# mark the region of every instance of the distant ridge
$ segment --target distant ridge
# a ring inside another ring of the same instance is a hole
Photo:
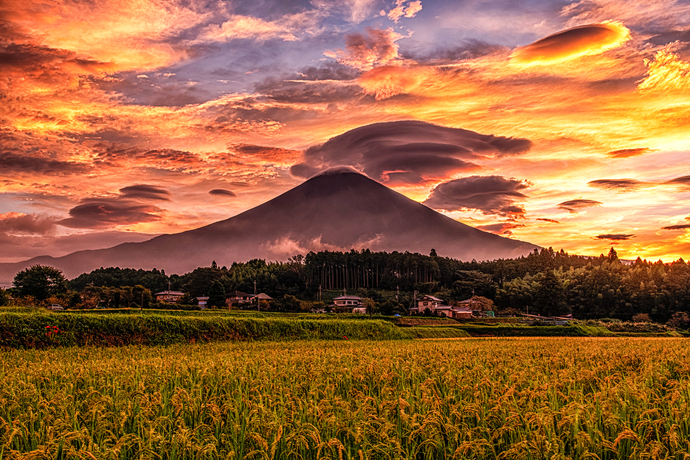
[[[537,245],[505,238],[467,226],[414,201],[351,169],[340,167],[317,175],[274,199],[231,218],[182,233],[159,236],[145,242],[121,244],[112,248],[77,252],[58,258],[43,256],[12,264],[0,264],[0,281],[7,284],[18,271],[34,264],[51,265],[61,270],[69,279],[101,267],[117,266],[123,268],[162,269],[169,273],[186,273],[200,266],[208,266],[214,259],[220,265],[260,258],[271,260],[285,260],[289,256],[310,251],[364,249],[375,251],[405,251],[427,253],[434,247],[439,255],[465,260],[487,260],[516,257],[529,254]]]

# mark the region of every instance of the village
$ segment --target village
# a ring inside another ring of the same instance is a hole
[[[487,305],[491,305],[490,301],[483,297],[474,296],[470,299],[454,302],[454,305],[445,305],[443,299],[430,295],[423,295],[417,298],[415,293],[411,306],[408,310],[409,315],[446,317],[459,320],[466,319],[494,317],[494,311],[486,309]],[[369,299],[358,296],[345,294],[332,299],[332,303],[311,309],[311,313],[341,313],[364,314],[370,313],[365,302]],[[263,309],[270,309],[274,299],[265,293],[250,294],[235,290],[225,295],[225,304],[228,309],[236,308],[241,309]],[[182,291],[165,290],[154,294],[155,300],[160,303],[169,304],[179,304],[185,295]],[[207,309],[209,297],[205,296],[195,297],[200,309]]]

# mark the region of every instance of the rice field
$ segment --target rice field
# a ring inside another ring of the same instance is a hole
[[[598,459],[690,459],[690,357],[685,340],[672,338],[504,338],[413,341],[324,341],[207,343],[149,347],[132,346],[116,348],[77,347],[2,351],[0,357],[0,458],[101,459]]]

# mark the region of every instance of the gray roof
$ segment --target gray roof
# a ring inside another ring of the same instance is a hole
[[[356,296],[352,296],[346,295],[347,296],[342,296],[334,298],[333,300],[361,300],[361,297]]]
[[[166,290],[153,294],[157,296],[160,295],[166,295],[183,296],[184,294],[185,293],[178,291],[174,291]]]
[[[426,295],[422,297],[418,300],[424,300],[441,301],[442,303],[442,299],[430,295]]]

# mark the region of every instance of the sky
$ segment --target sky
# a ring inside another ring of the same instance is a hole
[[[14,262],[40,255],[54,256],[184,231],[234,216],[283,193],[321,170],[346,164],[401,193],[466,224],[504,236],[571,253],[596,256],[614,247],[621,258],[672,261],[690,255],[690,2],[667,0],[496,0],[256,0],[250,1],[158,0],[3,0],[0,4],[0,262]]]

